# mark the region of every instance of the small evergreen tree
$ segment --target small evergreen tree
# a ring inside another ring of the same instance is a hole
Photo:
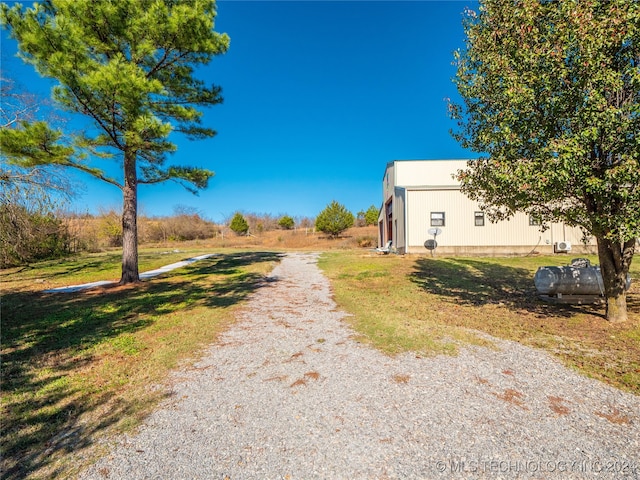
[[[332,201],[318,216],[315,223],[317,229],[322,232],[328,234],[333,238],[337,237],[343,232],[354,225],[355,218],[353,214],[347,210],[345,206],[340,204],[336,201]]]
[[[288,230],[293,229],[293,228],[295,224],[294,220],[291,216],[285,215],[279,219],[278,224],[282,229]]]
[[[376,225],[378,220],[379,210],[375,205],[371,205],[364,214],[364,218],[366,226],[372,225]]]
[[[249,229],[249,225],[243,215],[238,212],[235,214],[230,223],[230,229],[238,235],[246,235]]]

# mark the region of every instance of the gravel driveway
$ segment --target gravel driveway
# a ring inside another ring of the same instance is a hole
[[[316,254],[288,254],[274,270],[270,283],[252,296],[238,322],[190,369],[177,372],[172,395],[135,434],[117,439],[110,454],[83,473],[84,479],[346,479],[533,478],[537,479],[602,478],[640,478],[640,398],[576,374],[542,352],[515,343],[495,340],[499,350],[476,347],[463,349],[458,357],[440,356],[422,359],[410,354],[391,358],[352,339],[352,331],[341,321],[346,314],[337,310],[326,278],[318,271]]]

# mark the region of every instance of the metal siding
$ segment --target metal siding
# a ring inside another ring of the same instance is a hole
[[[414,161],[395,161],[395,185],[404,187],[434,185],[442,186],[447,185],[456,185],[459,183],[452,176],[457,170],[466,168],[467,160],[418,160]]]
[[[386,203],[391,196],[393,196],[395,186],[398,185],[395,181],[394,172],[394,166],[395,162],[390,162],[387,166],[383,180],[383,203]]]
[[[544,232],[540,232],[540,227],[529,225],[529,216],[523,213],[518,213],[509,220],[492,223],[485,217],[485,226],[475,226],[474,212],[480,211],[478,204],[457,190],[407,190],[407,203],[408,247],[422,247],[426,239],[433,238],[429,233],[431,212],[445,212],[445,227],[440,227],[443,233],[436,238],[439,246],[523,246],[550,245],[558,241],[567,240],[576,245],[580,244],[581,230],[556,224]]]
[[[586,245],[596,245],[596,239],[591,235],[587,235],[586,243],[583,241],[585,240],[583,232],[579,227],[569,227],[563,224],[558,223],[551,226],[550,231],[549,240],[551,245],[558,242],[569,241],[573,246]]]
[[[493,224],[485,217],[485,226],[475,226],[474,212],[480,211],[478,204],[461,193],[457,181],[452,177],[455,172],[466,167],[467,160],[409,160],[407,161],[392,161],[387,164],[383,181],[383,208],[392,199],[393,221],[393,245],[402,251],[424,251],[424,242],[431,237],[428,233],[431,212],[445,212],[445,226],[441,228],[443,232],[437,239],[439,246],[466,247],[517,247],[529,246],[533,248],[538,246],[551,248],[558,241],[568,241],[577,246],[582,246],[582,231],[578,228],[573,228],[560,224],[554,224],[542,233],[539,226],[529,226],[529,216],[520,212],[508,221],[503,221]],[[591,238],[588,244],[593,246],[596,242]],[[386,216],[381,212],[381,220]],[[385,218],[383,228],[387,224]]]
[[[398,249],[399,248],[403,254],[407,245],[405,235],[405,231],[407,219],[405,217],[406,193],[405,189],[397,187],[394,192],[393,209],[393,220],[394,224],[393,239],[393,246]]]

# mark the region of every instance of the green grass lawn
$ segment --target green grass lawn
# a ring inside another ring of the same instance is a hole
[[[636,394],[640,393],[640,257],[632,266],[633,285],[628,297],[629,321],[623,324],[609,324],[604,317],[604,306],[590,306],[551,305],[538,301],[532,277],[539,266],[568,264],[568,257],[443,258],[423,256],[378,256],[356,251],[323,254],[320,265],[332,282],[336,299],[340,307],[354,314],[348,320],[364,340],[389,353],[413,351],[423,355],[446,353],[455,354],[463,344],[488,344],[478,332],[544,349],[571,367],[585,374]],[[591,257],[592,263],[597,263],[597,257]]]
[[[121,275],[122,255],[121,250],[91,254],[83,254],[79,256],[39,262],[31,265],[2,270],[2,275],[0,283],[2,290],[9,288],[14,291],[23,287],[28,291],[41,290],[102,280],[109,280],[118,281]],[[140,273],[151,270],[192,257],[212,252],[206,249],[191,249],[187,250],[175,249],[156,249],[141,249],[139,257],[139,269]]]
[[[234,319],[234,311],[248,295],[262,286],[264,277],[279,260],[278,254],[261,252],[228,252],[168,273],[137,285],[100,288],[78,293],[42,293],[45,288],[119,278],[120,256],[116,254],[88,255],[69,260],[45,262],[27,268],[7,270],[2,272],[2,455],[3,478],[58,478],[70,475],[82,462],[77,459],[96,453],[88,450],[101,435],[125,430],[135,425],[162,399],[164,390],[154,387],[166,380],[168,372],[185,360],[196,358],[202,347],[214,341],[219,333]],[[140,256],[140,271],[146,271],[204,253],[200,251],[163,253],[143,250]],[[68,455],[72,450],[76,456],[72,462]]]

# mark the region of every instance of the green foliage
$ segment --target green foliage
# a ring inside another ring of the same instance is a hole
[[[229,228],[233,231],[238,235],[246,235],[249,229],[249,224],[241,213],[237,212],[232,219],[230,223]]]
[[[13,166],[17,165],[27,168],[54,163],[59,164],[66,163],[73,153],[73,149],[62,141],[63,134],[61,130],[52,128],[50,124],[56,119],[55,113],[51,112],[47,101],[25,90],[4,72],[0,72],[0,147],[2,154],[2,163]]]
[[[517,211],[524,211],[545,221],[561,221],[580,227],[598,238],[605,281],[605,292],[618,296],[633,254],[634,239],[640,235],[640,86],[640,3],[626,0],[538,1],[505,2],[501,0],[483,0],[478,13],[468,9],[464,24],[467,37],[466,49],[456,54],[458,69],[455,81],[465,105],[451,105],[452,116],[458,120],[459,131],[454,134],[464,147],[489,156],[470,162],[466,170],[457,172],[463,191],[478,202],[492,220],[507,218]]]
[[[123,0],[112,2],[49,0],[25,10],[19,3],[12,7],[2,3],[0,11],[0,22],[17,41],[21,57],[41,74],[58,82],[53,94],[57,104],[70,112],[88,117],[92,122],[86,131],[72,138],[73,151],[61,141],[59,132],[52,131],[44,124],[23,124],[20,130],[2,133],[0,138],[15,162],[25,165],[52,163],[78,168],[122,189],[124,201],[123,262],[123,281],[137,280],[137,244],[136,229],[138,185],[174,180],[192,191],[205,187],[213,172],[203,168],[165,165],[167,155],[177,150],[169,138],[174,131],[195,139],[212,137],[216,132],[201,125],[202,112],[196,107],[216,105],[222,101],[221,89],[215,85],[207,86],[193,75],[197,66],[208,64],[217,55],[225,53],[229,44],[229,36],[213,31],[216,13],[215,0],[184,2],[149,0]],[[107,176],[103,171],[88,164],[87,159],[117,155],[122,162],[122,175],[119,179]]]
[[[119,214],[113,210],[102,213],[99,219],[100,224],[99,228],[101,237],[105,238],[109,247],[122,247],[122,236],[123,232],[121,219]]]
[[[51,129],[47,123],[42,121],[30,123],[25,121],[20,123],[17,128],[10,128],[6,127],[0,128],[0,146],[3,156],[10,161],[14,161],[21,166],[28,167],[50,164],[67,164],[73,152],[72,148],[59,142],[63,135],[61,131]]]
[[[41,75],[55,79],[60,83],[54,90],[54,97],[58,104],[69,111],[90,116],[99,133],[89,137],[86,133],[74,139],[76,149],[93,152],[100,149],[105,153],[130,151],[141,164],[138,172],[140,183],[155,183],[173,178],[203,189],[212,173],[204,169],[177,166],[163,167],[166,155],[177,148],[167,138],[173,130],[197,139],[215,135],[214,131],[200,126],[201,113],[195,106],[221,103],[220,87],[208,86],[193,77],[194,65],[208,63],[214,56],[225,52],[229,43],[228,37],[214,32],[215,1],[209,0],[193,3],[144,0],[126,0],[113,3],[82,0],[71,2],[55,0],[25,10],[20,3],[11,8],[3,3],[0,18],[3,25],[18,42],[21,57],[36,68]],[[60,132],[49,130],[43,122],[31,124],[25,122],[22,129],[3,133],[3,137],[12,147],[13,157],[24,164],[59,163],[76,167],[119,186],[123,183],[103,176],[100,170],[87,167],[83,156],[76,154],[72,160],[72,151],[58,143]]]
[[[285,215],[278,220],[278,225],[283,229],[288,230],[293,229],[295,225],[295,221],[294,220],[291,216]]]
[[[366,211],[362,210],[357,213],[356,222],[356,226],[362,227],[367,226],[376,225],[378,220],[379,209],[375,205],[371,205]]]
[[[355,218],[352,213],[347,210],[346,207],[336,201],[332,201],[316,218],[315,225],[318,230],[329,235],[334,238],[339,236],[344,231],[354,225]]]
[[[517,3],[488,0],[481,2],[480,12],[467,11],[465,29],[468,37],[466,50],[457,54],[458,68],[456,83],[465,102],[465,106],[451,105],[461,129],[455,136],[467,148],[489,154],[490,158],[471,162],[468,169],[458,173],[465,193],[482,202],[486,212],[494,218],[503,218],[521,209],[544,220],[561,220],[617,241],[623,241],[640,236],[640,138],[640,72],[636,64],[640,53],[640,4],[624,0],[603,2],[599,0],[544,2],[530,0]]]
[[[375,205],[371,205],[364,214],[364,216],[365,224],[368,226],[372,225],[376,225],[378,221],[379,210]]]
[[[0,264],[5,266],[24,264],[39,259],[56,257],[68,253],[70,242],[70,234],[58,212],[66,200],[73,196],[74,186],[62,173],[62,169],[56,166],[46,165],[51,158],[63,162],[73,149],[58,143],[62,133],[51,129],[44,121],[33,121],[37,118],[56,118],[49,110],[46,101],[22,89],[4,72],[0,72],[0,217],[0,241],[1,247]],[[16,164],[15,155],[25,155],[28,159],[22,164]]]

